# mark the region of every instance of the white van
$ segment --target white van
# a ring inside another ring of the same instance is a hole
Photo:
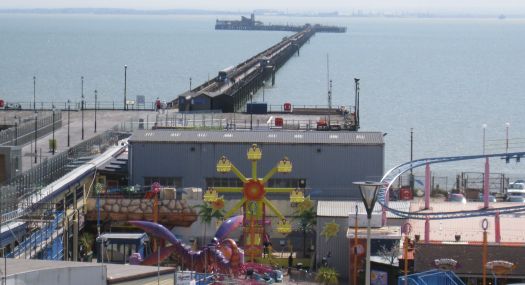
[[[507,195],[510,196],[521,195],[525,196],[525,183],[518,183],[517,182],[509,184],[509,186],[507,190]]]

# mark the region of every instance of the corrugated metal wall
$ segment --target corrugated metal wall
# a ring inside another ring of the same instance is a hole
[[[331,256],[328,260],[328,266],[336,269],[340,276],[340,278],[344,280],[348,279],[349,261],[349,241],[346,236],[348,225],[348,218],[342,217],[317,217],[316,258],[319,265],[322,258],[331,252]],[[326,223],[330,223],[334,221],[340,226],[340,230],[336,237],[331,238],[330,240],[326,240],[324,236],[321,235],[323,228]]]
[[[351,182],[367,180],[379,180],[382,176],[384,165],[384,149],[382,145],[339,145],[317,144],[259,144],[263,154],[263,158],[258,164],[259,177],[263,176],[281,159],[286,156],[293,162],[293,170],[291,174],[276,174],[274,178],[306,178],[308,188],[313,199],[358,198],[358,190]],[[220,174],[216,172],[216,164],[221,155],[226,155],[241,172],[250,175],[250,163],[246,157],[247,150],[251,144],[233,143],[139,143],[135,142],[130,145],[130,175],[132,184],[144,184],[144,177],[182,177],[183,187],[205,187],[205,177],[234,177],[234,174]]]

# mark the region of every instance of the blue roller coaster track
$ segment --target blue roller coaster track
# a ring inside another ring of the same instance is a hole
[[[507,153],[480,155],[427,158],[411,161],[397,166],[388,171],[381,180],[382,186],[378,193],[378,202],[383,208],[400,217],[409,219],[424,220],[428,219],[430,220],[453,219],[487,216],[492,216],[499,212],[499,214],[504,214],[520,212],[525,212],[525,205],[521,206],[517,206],[496,208],[490,208],[468,211],[434,212],[406,212],[394,209],[389,207],[385,200],[387,195],[387,193],[396,179],[404,173],[412,169],[430,164],[444,163],[449,162],[499,157],[499,158],[508,160],[515,158],[518,162],[521,157],[525,157],[525,152],[515,152],[511,153]]]

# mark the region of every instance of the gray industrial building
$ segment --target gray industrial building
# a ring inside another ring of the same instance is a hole
[[[367,180],[380,180],[384,169],[384,147],[383,134],[379,132],[338,132],[316,131],[221,131],[145,130],[135,132],[129,140],[129,173],[131,185],[147,186],[157,181],[166,186],[184,187],[237,186],[241,183],[232,173],[221,174],[216,171],[216,163],[223,154],[246,176],[250,176],[251,166],[246,155],[248,148],[255,143],[262,149],[262,158],[258,163],[258,176],[262,177],[283,158],[287,157],[294,165],[291,174],[277,174],[268,182],[268,186],[281,187],[297,187],[300,179],[305,179],[309,195],[315,200],[358,199],[358,192],[352,182]]]

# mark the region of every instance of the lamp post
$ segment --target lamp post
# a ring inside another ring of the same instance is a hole
[[[33,76],[33,80],[34,94],[33,93],[34,97],[33,104],[34,112],[36,112],[36,76]]]
[[[56,154],[55,153],[56,144],[55,139],[55,107],[56,106],[52,105],[52,141],[51,145],[52,149],[52,155]]]
[[[253,130],[253,92],[250,92],[250,130]]]
[[[192,88],[192,79],[190,76],[189,81],[189,89],[191,92]]]
[[[486,132],[487,124],[482,124],[483,132],[483,155],[485,154],[485,150],[486,138]]]
[[[35,130],[34,131],[35,147],[34,152],[34,162],[36,165],[37,161],[37,157],[38,155],[37,148],[37,133],[38,129],[37,124],[38,118],[38,114],[35,110],[35,114],[34,116],[35,120],[35,124],[34,126]]]
[[[124,101],[124,105],[123,109],[126,110],[127,110],[127,103],[126,105],[127,99],[127,65],[124,65]]]
[[[81,123],[81,139],[84,140],[84,95],[83,91],[84,83],[84,78],[82,75],[81,80]]]
[[[67,146],[70,147],[70,102],[69,98],[67,102],[68,104],[68,127],[67,142]]]
[[[14,142],[16,147],[18,144],[18,119],[16,115],[15,116],[15,140]]]
[[[94,119],[94,133],[98,132],[97,131],[97,90],[94,91],[95,95],[95,102]]]
[[[360,192],[361,197],[367,213],[367,234],[366,257],[366,267],[365,284],[370,285],[370,266],[371,244],[371,222],[372,212],[374,208],[375,204],[377,200],[377,191],[383,184],[376,182],[365,181],[367,182],[354,182],[353,185],[358,185]]]
[[[509,131],[510,123],[508,122],[505,123],[506,129],[506,153],[508,153],[509,145]]]

